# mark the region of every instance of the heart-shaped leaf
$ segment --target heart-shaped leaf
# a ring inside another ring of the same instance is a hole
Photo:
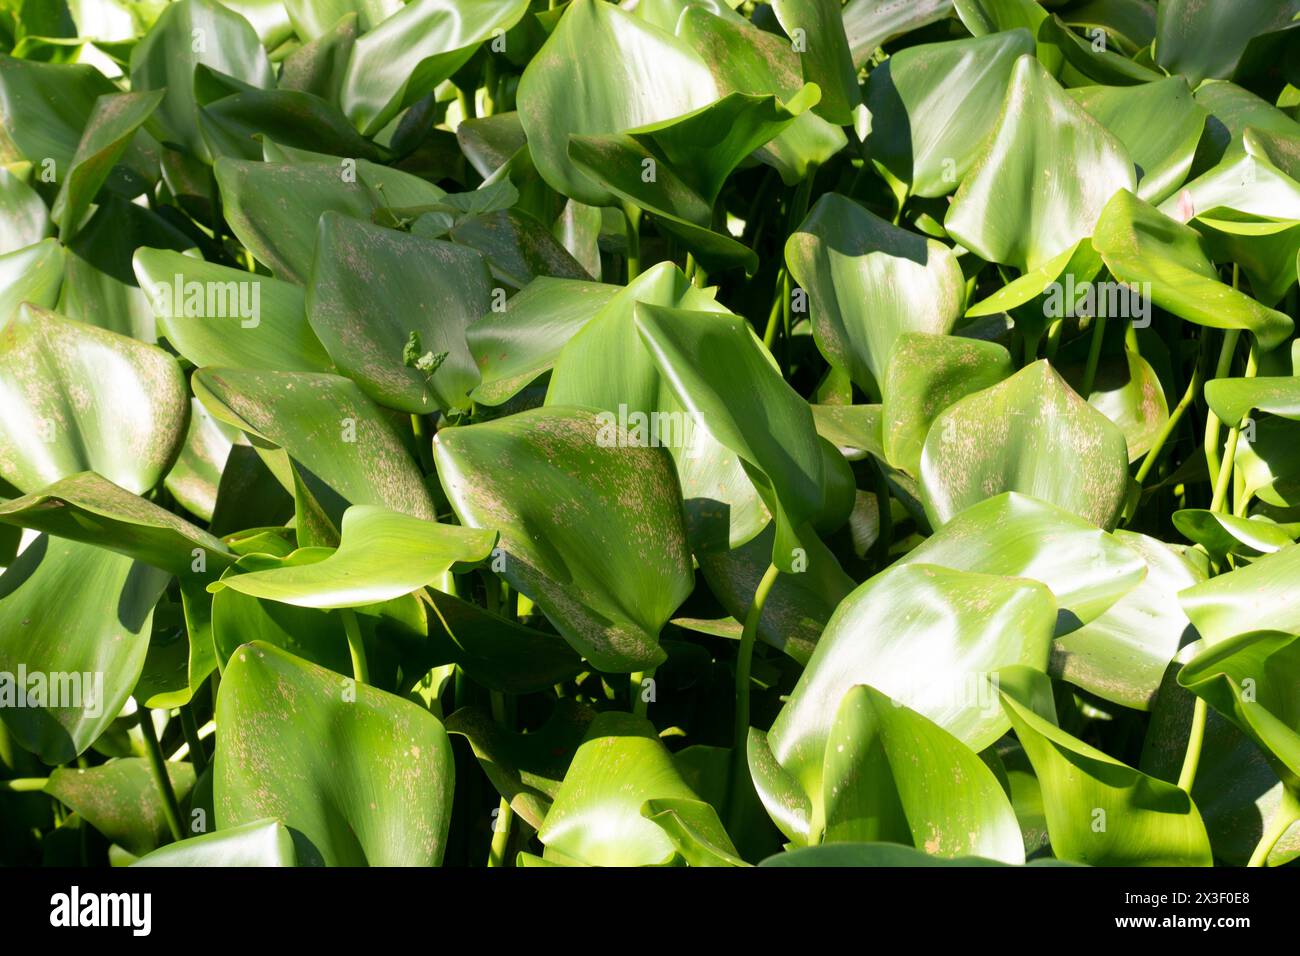
[[[1123,432],[1071,390],[1046,360],[1031,364],[1003,382],[960,400],[936,417],[926,439],[920,467],[921,484],[926,496],[926,510],[936,527],[970,506],[1003,491],[1016,491],[1045,500],[1109,530],[1119,517],[1126,491],[1128,454]]]
[[[607,430],[594,411],[550,406],[478,425],[439,431],[433,446],[441,483],[463,525],[499,531],[505,565],[501,575],[515,588],[533,600],[574,648],[600,670],[626,672],[653,667],[665,658],[658,646],[658,633],[693,587],[679,485],[670,456],[662,447],[644,447],[601,440]],[[510,474],[488,468],[489,461],[516,461],[519,470]]]
[[[270,645],[254,642],[236,652],[225,672],[216,704],[218,732],[213,793],[219,830],[270,818],[282,822],[291,832],[299,862],[304,865],[439,865],[445,849],[451,810],[454,770],[450,744],[440,721],[420,706],[313,665]]]

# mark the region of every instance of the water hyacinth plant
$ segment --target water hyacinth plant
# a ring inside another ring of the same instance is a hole
[[[26,865],[759,866],[1005,864],[1285,866],[1300,855],[1300,353],[1295,331],[1300,233],[1300,0],[566,0],[5,1],[0,16],[0,863]]]

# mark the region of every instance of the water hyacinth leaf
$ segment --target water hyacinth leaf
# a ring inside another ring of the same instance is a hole
[[[324,560],[297,567],[287,567],[230,576],[213,583],[208,590],[215,592],[228,587],[252,596],[305,607],[332,609],[374,604],[400,597],[430,584],[457,563],[473,564],[489,556],[496,541],[495,532],[438,524],[377,506],[353,506],[343,514],[340,548]]]
[[[132,692],[148,652],[153,610],[167,583],[168,575],[123,556],[89,544],[43,535],[36,538],[0,576],[0,669],[5,672],[0,688],[0,717],[17,742],[51,765],[67,763],[86,750],[113,722]],[[41,675],[36,685],[29,680],[20,688],[18,674]],[[27,706],[18,706],[17,691],[25,692]],[[50,694],[57,689],[58,706]],[[39,705],[35,696],[38,691],[44,699]],[[50,687],[51,674],[59,686]]]
[[[699,4],[690,4],[676,19],[675,32],[698,52],[713,73],[721,92],[760,95],[774,94],[783,102],[790,103],[804,85],[799,58],[787,40],[758,28],[741,18],[715,14]],[[847,140],[840,129],[809,110],[796,117],[793,122],[754,153],[754,157],[776,169],[787,185],[793,185],[804,179],[812,169],[825,163],[846,144]]]
[[[359,29],[365,32],[371,31],[402,8],[401,0],[284,0],[282,5],[287,24],[304,43],[319,39],[344,17],[355,17]],[[266,43],[269,50],[279,44]],[[239,9],[239,3],[231,3],[232,7]]]
[[[840,126],[852,124],[854,111],[861,103],[853,58],[848,43],[840,4],[834,0],[773,0],[772,9],[798,55],[805,80],[818,86],[822,92],[821,102],[813,108],[819,116],[831,123]]]
[[[131,142],[131,138],[160,104],[165,94],[161,91],[103,95],[97,101],[52,208],[51,218],[61,226],[60,234],[65,240],[76,232],[97,192]]]
[[[1205,509],[1183,509],[1172,514],[1172,522],[1179,532],[1193,542],[1203,546],[1210,554],[1221,557],[1229,553],[1248,556],[1273,553],[1294,543],[1300,524],[1290,523],[1280,525],[1264,517],[1250,518],[1210,511]]]
[[[502,310],[491,309],[470,323],[466,330],[466,341],[482,379],[470,394],[474,400],[489,405],[501,405],[553,366],[564,345],[620,291],[618,286],[595,282],[539,276],[506,302]]]
[[[937,857],[983,856],[1011,863],[1024,863],[1024,846],[1011,804],[994,775],[971,749],[929,719],[870,687],[858,684],[850,689],[839,704],[826,748],[822,802],[826,812],[824,842],[909,842]],[[959,790],[946,786],[954,777],[964,782]]]
[[[909,331],[947,334],[959,316],[964,297],[962,273],[950,248],[892,225],[839,194],[829,194],[819,199],[797,231],[786,241],[785,256],[791,275],[808,294],[814,335],[819,348],[832,365],[847,370],[855,383],[870,395],[878,393],[899,335]]]
[[[1300,421],[1300,376],[1268,376],[1243,379],[1222,378],[1206,382],[1204,399],[1218,418],[1230,427],[1239,426],[1255,411]]]
[[[765,859],[758,865],[762,867],[812,867],[819,868],[842,867],[864,868],[879,867],[889,868],[910,867],[999,867],[1011,865],[996,860],[972,857],[940,858],[915,848],[892,843],[834,843],[807,847],[800,847]],[[1051,859],[1036,859],[1026,864],[1030,866],[1068,865]]]
[[[1262,749],[1274,769],[1292,794],[1300,794],[1300,641],[1295,635],[1264,631],[1243,634],[1209,646],[1188,662],[1178,674],[1178,684],[1201,697],[1232,722]]]
[[[64,249],[57,239],[48,238],[0,256],[0,330],[24,302],[43,308],[52,308],[56,305],[64,273]]]
[[[937,527],[969,506],[1004,491],[1015,491],[1045,500],[1108,530],[1115,526],[1127,491],[1127,448],[1123,432],[1077,395],[1045,360],[1029,365],[1002,383],[962,399],[938,415],[928,434],[922,455],[920,479],[926,498],[926,510]]]
[[[783,379],[743,319],[727,315],[698,313],[641,303],[636,309],[635,327],[677,399],[709,433],[738,456],[777,524],[771,561],[782,570],[791,572],[804,552],[805,524],[816,519],[825,506],[829,482],[809,407]],[[706,355],[730,353],[732,362],[725,370],[704,367],[701,361]]]
[[[1165,0],[1159,4],[1157,17],[1156,62],[1170,72],[1186,74],[1193,84],[1205,78],[1230,78],[1250,41],[1260,35],[1287,27],[1300,10],[1300,4],[1290,0],[1245,0],[1241,2],[1226,0],[1209,0],[1203,3],[1192,0]]]
[[[1103,866],[1142,865],[1209,866],[1213,859],[1202,817],[1188,795],[1173,785],[1150,777],[1070,735],[1004,692],[1002,703],[1042,786],[1052,848],[1056,858]]]
[[[1142,556],[1123,541],[1070,512],[1043,500],[1011,491],[976,503],[963,511],[901,559],[900,563],[925,564],[978,573],[1030,579],[1044,583],[1052,592],[1062,615],[1057,628],[1064,632],[1099,618],[1145,579]]]
[[[199,128],[211,154],[246,159],[260,159],[263,153],[261,138],[273,135],[282,146],[306,148],[343,157],[358,159],[377,160],[386,155],[383,150],[357,133],[334,104],[312,93],[286,89],[263,90],[247,88],[223,95],[211,91],[201,102],[198,113]]]
[[[0,254],[7,254],[32,245],[51,235],[53,228],[49,210],[39,194],[23,177],[5,167],[0,167]]]
[[[0,504],[0,521],[104,547],[179,576],[214,574],[235,560],[224,542],[151,502],[132,494],[92,471],[64,478],[35,493]]]
[[[544,858],[557,862],[601,866],[665,865],[678,853],[670,836],[654,822],[641,815],[646,801],[696,801],[700,800],[681,775],[650,722],[628,713],[606,712],[595,717],[575,755],[537,837],[546,848]],[[727,843],[721,848],[734,857],[735,849],[719,826],[714,832]]]
[[[292,836],[281,822],[268,819],[197,836],[159,848],[143,856],[131,865],[138,867],[294,867],[296,862]]]
[[[1121,529],[1114,533],[1116,539],[1141,556],[1146,568],[1145,576],[1105,612],[1068,634],[1058,637],[1052,650],[1051,673],[1104,699],[1138,710],[1152,709],[1166,668],[1191,632],[1190,622],[1178,600],[1177,593],[1207,579],[1207,564],[1203,557],[1152,537]]]
[[[1134,86],[1088,86],[1071,90],[1070,95],[1105,128],[1120,140],[1138,168],[1137,195],[1145,201],[1158,204],[1174,193],[1188,177],[1209,112],[1194,99],[1186,79],[1177,75]]]
[[[225,671],[216,703],[218,731],[213,793],[219,830],[269,818],[278,820],[290,830],[300,865],[436,866],[441,862],[449,829],[454,771],[450,743],[440,721],[422,707],[301,660],[270,645],[254,642],[238,650]]]
[[[196,399],[191,399],[191,412],[190,423],[184,445],[175,463],[164,479],[164,487],[187,511],[204,521],[211,522],[215,508],[222,474],[234,443],[243,439],[238,430],[214,419]]]
[[[133,258],[136,279],[153,303],[159,331],[182,356],[198,367],[215,366],[292,371],[329,371],[334,367],[306,319],[303,290],[290,283],[212,263],[169,250],[139,248]]]
[[[1116,280],[1141,287],[1152,303],[1186,320],[1214,328],[1251,330],[1265,350],[1273,348],[1290,334],[1294,324],[1288,316],[1269,308],[1219,280],[1216,270],[1205,254],[1197,231],[1171,218],[1126,190],[1115,194],[1097,222],[1093,243]]]
[[[818,433],[837,447],[848,460],[858,460],[869,454],[882,461],[885,457],[883,442],[883,409],[881,405],[846,405],[814,404],[812,409]]]
[[[1090,405],[1111,420],[1124,434],[1130,462],[1136,461],[1146,454],[1168,419],[1168,409],[1162,384],[1155,370],[1139,353],[1126,350],[1122,354],[1104,357],[1097,365],[1091,391],[1087,398]],[[1075,366],[1066,371],[1067,380],[1081,389],[1084,367]]]
[[[872,127],[866,143],[873,161],[885,167],[894,178],[908,185],[911,193],[925,198],[953,193],[974,162],[982,141],[970,131],[990,129],[998,117],[1016,59],[1034,52],[1034,38],[1023,28],[973,38],[918,45],[899,51],[869,75],[865,102],[872,115]],[[963,122],[951,122],[959,114]]]
[[[0,417],[0,475],[24,492],[34,492],[60,478],[92,469],[131,492],[142,493],[154,487],[170,468],[184,438],[188,420],[186,385],[179,364],[163,350],[32,306],[23,306],[0,332],[0,386],[8,397]]]
[[[1000,668],[1018,664],[1045,669],[1057,612],[1048,588],[1034,582],[919,565],[888,569],[854,591],[839,605],[789,699],[772,726],[768,739],[773,757],[815,803],[821,802],[823,766],[839,701],[854,684],[868,684],[928,718],[973,749],[983,749],[1010,727],[998,708],[990,675]]]
[[[409,449],[386,415],[350,380],[337,375],[208,368],[196,372],[192,380],[195,395],[215,417],[241,429],[252,439],[277,446],[333,495],[327,502],[330,520],[337,522],[348,504],[378,505],[419,518],[434,519],[432,499]]]
[[[706,64],[689,46],[676,37],[603,0],[575,0],[567,6],[556,28],[528,65],[519,83],[517,102],[532,159],[543,179],[556,191],[590,205],[613,205],[615,195],[569,162],[569,137],[615,134],[682,116],[718,100],[719,92]],[[591,57],[589,50],[619,50],[619,57]]]
[[[1179,599],[1185,612],[1202,638],[1212,645],[1246,632],[1272,630],[1287,632],[1300,631],[1300,594],[1294,586],[1294,577],[1300,564],[1300,546],[1292,545],[1180,592]]]
[[[595,411],[549,406],[478,425],[440,431],[434,440],[434,452],[442,485],[463,525],[499,531],[506,581],[535,602],[572,646],[598,669],[617,673],[657,666],[665,657],[658,645],[659,631],[694,587],[679,486],[671,456],[662,447],[612,446],[600,440],[602,426]],[[487,464],[504,456],[519,463],[527,481],[498,472],[499,481],[490,479]]]
[[[109,840],[137,856],[148,853],[166,841],[168,832],[161,797],[146,760],[138,757],[127,757],[88,769],[61,768],[53,772],[45,791],[74,811]],[[195,783],[195,773],[191,764],[167,761],[166,773],[178,800],[187,797]]]
[[[968,318],[995,315],[1014,310],[1041,297],[1042,319],[1032,315],[1027,309],[1015,313],[1017,324],[1025,328],[1026,335],[1040,335],[1048,320],[1074,314],[1086,301],[1087,290],[1102,268],[1102,261],[1089,239],[1080,239],[1077,243],[1053,258],[1013,279],[982,300],[968,307],[965,314]]]
[[[560,636],[523,625],[485,610],[470,602],[436,589],[429,589],[423,596],[432,609],[428,619],[430,652],[439,659],[453,662],[474,679],[493,690],[514,694],[532,693],[554,687],[556,683],[572,678],[581,669],[581,660]]]
[[[698,422],[675,393],[635,327],[638,303],[693,310],[697,315],[724,311],[709,291],[696,288],[675,265],[664,263],[652,266],[617,293],[573,335],[557,356],[547,392],[546,404],[585,406],[600,410],[611,427],[625,430],[630,442],[656,444],[669,450],[675,461],[685,503],[691,543],[694,550],[734,547],[752,539],[769,522],[769,513],[736,454]]]
[[[231,229],[259,261],[267,265],[278,278],[304,286],[310,281],[319,220],[327,210],[367,222],[379,209],[411,207],[438,201],[446,193],[432,184],[411,175],[360,159],[329,157],[314,153],[305,158],[292,154],[297,162],[257,162],[221,157],[213,167]]]
[[[502,37],[526,14],[528,0],[481,0],[472,4],[459,0],[416,0],[387,18],[362,34],[352,48],[340,96],[345,114],[365,136],[373,136],[401,111],[453,75],[473,54],[481,43],[495,37]]]
[[[447,718],[448,733],[463,735],[469,742],[475,755],[498,792],[529,825],[540,830],[572,760],[596,714],[590,707],[565,698],[557,702],[554,712],[540,729],[528,734],[512,733],[501,728],[485,709],[474,707],[463,708]]]
[[[198,108],[194,90],[195,70],[200,64],[249,85],[266,89],[275,86],[274,71],[257,35],[246,19],[214,0],[183,0],[167,6],[144,38],[131,51],[130,78],[134,91],[166,90],[156,115],[167,139],[208,163],[212,157],[199,129]]]
[[[1136,188],[1134,166],[1121,142],[1064,92],[1036,59],[1022,55],[1016,62],[998,121],[953,199],[943,223],[951,237],[984,259],[1031,271],[1091,234],[1105,205],[1116,191]]]
[[[0,147],[0,155],[6,163],[23,159],[37,167],[50,160],[56,175],[70,168],[83,131],[99,97],[119,91],[97,68],[87,64],[60,64],[21,59],[6,55],[0,58],[0,116],[4,117],[4,145]]]
[[[652,798],[643,805],[641,814],[659,827],[668,837],[677,853],[692,867],[710,866],[720,867],[749,865],[731,849],[731,841],[714,807],[705,801],[676,798]]]
[[[520,290],[540,275],[574,279],[587,279],[589,274],[540,220],[522,209],[511,208],[496,210],[465,218],[451,229],[450,238],[461,245],[477,251],[487,258],[493,275],[499,282]],[[419,221],[412,231],[420,235]]]
[[[412,236],[329,212],[321,217],[313,269],[305,306],[313,329],[341,371],[380,404],[417,414],[468,407],[467,393],[479,378],[464,335],[469,322],[487,311],[492,293],[487,263],[480,254],[452,243]],[[433,374],[402,364],[403,349],[413,332],[418,338],[418,348],[446,355]],[[394,291],[382,300],[374,295],[376,284]]]
[[[919,473],[923,445],[930,426],[939,413],[961,398],[1001,382],[1013,373],[1011,356],[1003,346],[991,342],[922,333],[905,333],[898,338],[888,365],[884,386],[884,400],[881,412],[884,450],[889,463],[914,475]]]

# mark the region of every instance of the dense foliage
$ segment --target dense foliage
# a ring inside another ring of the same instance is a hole
[[[177,0],[0,0],[0,587],[0,863],[101,865],[908,865],[944,862],[1283,865],[1300,856],[1300,352],[1295,335],[1300,218],[1300,0],[638,0]]]

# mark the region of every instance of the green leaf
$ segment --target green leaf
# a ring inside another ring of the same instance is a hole
[[[99,97],[119,91],[97,68],[87,64],[63,64],[45,63],[0,55],[0,116],[4,117],[3,134],[0,138],[0,158],[5,162],[25,160],[40,169],[47,159],[52,162],[54,175],[60,176],[70,168],[83,131]]]
[[[142,493],[154,487],[168,471],[183,442],[188,422],[188,402],[184,378],[177,362],[161,349],[30,306],[24,306],[0,332],[0,387],[6,394],[6,407],[0,414],[0,475],[24,492],[35,492],[51,482],[91,469],[133,493]]]
[[[627,673],[655,666],[665,658],[657,643],[660,630],[692,589],[693,582],[678,480],[669,454],[660,447],[619,446],[602,440],[607,430],[594,411],[551,406],[476,425],[440,430],[433,443],[441,483],[463,525],[499,531],[506,581],[534,601],[571,645],[599,670]],[[491,466],[504,459],[515,464],[509,473]]]
[[[444,525],[394,512],[379,506],[351,506],[343,515],[340,547],[332,555],[315,563],[228,576],[208,587],[213,594],[227,587],[252,596],[304,607],[331,609],[356,607],[391,600],[429,585],[458,562],[475,563],[488,557],[496,541],[496,533],[449,525]]]
[[[1218,559],[1229,553],[1253,557],[1257,555],[1276,552],[1294,543],[1300,524],[1292,523],[1280,525],[1264,517],[1249,518],[1201,509],[1181,509],[1171,516],[1175,528],[1188,539],[1202,546]]]
[[[195,395],[215,417],[245,431],[256,444],[278,446],[304,471],[317,495],[325,494],[327,514],[332,522],[340,521],[347,504],[378,505],[420,518],[434,519],[434,506],[422,476],[406,445],[382,410],[371,402],[352,381],[335,375],[210,368],[197,371],[192,380]]]
[[[452,76],[473,54],[480,44],[496,35],[504,36],[528,11],[528,0],[416,0],[368,30],[356,41],[348,65],[341,94],[344,111],[364,136],[373,136],[401,111]]]
[[[58,239],[48,238],[28,246],[0,255],[0,331],[24,302],[43,308],[55,307],[63,279],[65,252]]]
[[[1003,691],[1002,703],[1043,787],[1044,803],[1053,853],[1061,859],[1103,866],[1212,865],[1211,849],[1200,814],[1187,794],[1173,785],[1142,773],[1068,734]]]
[[[852,867],[856,868],[871,867],[899,868],[906,867],[1000,867],[1009,865],[998,861],[976,857],[940,858],[911,847],[888,843],[836,843],[809,847],[799,847],[765,859],[759,865],[763,867]],[[1026,865],[1035,866],[1065,865],[1049,859],[1031,861]]]
[[[168,139],[208,163],[212,158],[198,125],[198,106],[194,90],[195,69],[200,65],[261,89],[275,86],[274,71],[258,37],[246,19],[214,0],[181,0],[166,7],[150,30],[131,51],[130,80],[134,91],[165,90],[165,96],[157,111],[157,118]]]
[[[1221,421],[1230,427],[1238,427],[1255,411],[1274,415],[1293,420],[1300,420],[1300,377],[1264,376],[1244,379],[1224,378],[1211,380],[1205,384],[1205,399],[1210,408]]]
[[[214,167],[228,223],[241,242],[280,279],[304,286],[310,281],[319,222],[323,213],[332,211],[348,217],[369,221],[375,212],[386,207],[401,208],[435,202],[445,194],[441,189],[412,175],[364,161],[313,154],[296,162],[255,162],[221,157]]]
[[[943,227],[957,241],[984,259],[1030,271],[1064,252],[1090,233],[1113,193],[1137,186],[1133,163],[1121,142],[1073,100],[1034,57],[1022,56],[1016,61],[1009,87],[997,121],[948,208]]]
[[[1146,454],[1168,419],[1168,409],[1162,384],[1152,366],[1138,352],[1126,350],[1122,353],[1102,358],[1096,368],[1091,392],[1087,397],[1090,405],[1111,420],[1124,434],[1130,462],[1135,462]],[[1065,372],[1066,378],[1077,391],[1081,391],[1085,365],[1071,365]]]
[[[558,192],[590,205],[614,204],[615,195],[581,171],[569,160],[569,137],[620,133],[685,115],[718,99],[719,91],[704,61],[683,41],[604,0],[575,0],[566,7],[557,27],[529,63],[519,83],[517,104],[533,161],[544,180]],[[619,51],[617,56],[590,56],[593,50]]]
[[[955,256],[947,246],[891,225],[845,197],[832,193],[822,197],[785,244],[785,260],[793,277],[808,294],[814,335],[820,350],[832,365],[844,369],[868,395],[877,394],[899,336],[906,332],[948,333],[961,313],[964,281]]]
[[[1169,72],[1186,74],[1193,84],[1205,78],[1227,78],[1232,76],[1250,40],[1262,34],[1286,28],[1300,11],[1300,3],[1291,0],[1161,0],[1157,13],[1156,62]]]
[[[1185,612],[1202,638],[1212,645],[1245,632],[1271,630],[1287,632],[1300,631],[1300,590],[1295,587],[1296,576],[1300,568],[1300,546],[1293,545],[1180,592],[1179,599]]]
[[[0,669],[6,676],[0,683],[0,717],[18,742],[50,765],[68,763],[94,743],[115,719],[135,687],[148,650],[153,609],[167,584],[169,576],[125,557],[88,544],[43,535],[33,540],[0,577]],[[29,680],[24,688],[18,686],[18,674],[40,674],[46,703],[38,706],[16,707],[16,691],[26,689],[30,705],[38,687]],[[58,682],[60,706],[53,706],[51,680]]]
[[[1141,555],[1115,536],[1050,503],[1020,493],[1008,492],[969,506],[905,556],[900,563],[924,564],[977,573],[1038,580],[1051,590],[1061,612],[1057,629],[1063,633],[1100,617],[1144,580],[1144,563]]]
[[[942,196],[954,191],[970,169],[980,150],[983,130],[990,129],[997,120],[1018,57],[1035,52],[1034,39],[1027,30],[1017,29],[968,39],[916,45],[898,51],[870,74],[866,89],[866,104],[871,113],[871,131],[865,141],[872,159],[896,179],[908,185],[912,194],[924,197]]]
[[[737,456],[777,524],[771,561],[781,570],[791,571],[805,552],[805,524],[816,519],[826,506],[828,478],[809,406],[783,379],[745,321],[737,317],[664,308],[642,302],[636,309],[636,328],[678,401],[694,416],[697,426],[704,428]],[[703,367],[703,356],[729,354],[728,365]]]
[[[565,344],[589,321],[597,315],[619,290],[617,285],[540,276],[506,302],[503,310],[492,309],[470,323],[466,330],[466,341],[483,380],[470,393],[475,402],[500,406],[553,366]]]
[[[837,0],[773,0],[772,7],[778,21],[798,54],[805,80],[818,86],[822,92],[822,101],[813,109],[820,117],[840,127],[854,122],[854,110],[861,104],[856,75],[856,69],[848,43],[840,6]]]
[[[135,276],[153,303],[161,333],[179,353],[196,366],[220,366],[288,371],[328,371],[334,367],[307,320],[302,289],[290,283],[208,262],[169,250],[138,248],[133,257]]]
[[[162,847],[147,854],[131,865],[138,867],[291,867],[297,865],[291,834],[279,821],[263,820],[194,837]]]
[[[910,565],[889,569],[858,588],[839,605],[784,708],[773,723],[769,737],[772,756],[815,804],[811,820],[827,819],[821,805],[825,791],[823,769],[839,703],[852,685],[868,684],[934,722],[975,751],[989,745],[1010,727],[995,703],[991,675],[1000,668],[1020,663],[1041,670],[1046,667],[1056,611],[1050,592],[1041,583],[951,570],[927,565]]]
[[[63,179],[50,217],[61,226],[60,234],[65,240],[76,232],[100,188],[128,147],[136,131],[150,116],[163,100],[163,91],[106,95],[99,98],[89,119],[71,163]]]
[[[930,854],[948,858],[977,855],[1014,863],[1024,863],[1024,846],[1014,812],[999,782],[977,754],[934,722],[868,686],[853,686],[840,702],[829,736],[822,782],[826,842],[889,841],[910,842]],[[952,780],[961,780],[961,788],[951,787]]]
[[[451,243],[414,236],[327,212],[321,217],[315,257],[306,299],[307,315],[316,334],[342,372],[350,377],[372,398],[383,405],[417,414],[468,407],[467,393],[480,379],[464,335],[469,323],[487,311],[492,293],[487,263],[479,253]],[[402,364],[403,345],[414,330],[426,349],[447,353],[447,358],[432,376]],[[388,290],[382,297],[375,294],[376,287]]]
[[[1137,196],[1148,202],[1159,203],[1174,193],[1188,177],[1209,112],[1194,100],[1186,79],[1177,75],[1134,86],[1089,86],[1071,90],[1070,95],[1105,128],[1120,140],[1138,168]]]
[[[441,863],[449,829],[454,772],[450,743],[439,720],[418,705],[343,677],[257,641],[238,650],[227,668],[218,692],[214,798],[219,830],[269,818],[278,820],[290,830],[299,862],[304,865],[434,866]]]
[[[1102,614],[1071,633],[1058,637],[1053,649],[1052,673],[1102,698],[1138,710],[1151,710],[1165,669],[1182,644],[1191,624],[1179,603],[1177,593],[1207,579],[1206,562],[1195,553],[1145,535],[1119,529],[1114,537],[1140,555],[1146,567],[1145,577]]]
[[[544,858],[556,862],[603,866],[666,865],[678,856],[674,842],[663,828],[641,814],[646,801],[699,801],[698,796],[683,779],[666,747],[659,740],[650,722],[628,713],[606,712],[595,717],[573,759],[537,837],[546,848]],[[733,857],[736,851],[719,824],[710,834],[725,842],[720,849]],[[653,813],[664,806],[652,803],[649,810]]]
[[[1198,232],[1170,218],[1129,192],[1119,192],[1110,200],[1097,223],[1093,244],[1116,279],[1131,285],[1140,284],[1144,295],[1154,304],[1190,322],[1214,328],[1251,330],[1264,350],[1269,350],[1286,339],[1293,329],[1293,320],[1219,281],[1216,270],[1203,251]]]
[[[1206,647],[1182,668],[1178,676],[1179,685],[1195,693],[1231,721],[1263,750],[1270,764],[1292,794],[1300,793],[1300,641],[1295,635],[1270,632],[1255,632],[1240,635]]]
[[[147,760],[132,756],[87,769],[61,767],[52,773],[45,791],[75,812],[111,842],[138,856],[148,853],[169,839],[161,796]],[[165,770],[178,799],[184,799],[195,784],[194,768],[188,763],[167,762]]]
[[[919,473],[923,446],[931,424],[940,413],[961,398],[1001,382],[1012,374],[1013,368],[1010,355],[1005,348],[996,343],[950,336],[907,332],[898,337],[887,367],[881,413],[884,452],[889,463],[914,475]]]
[[[1071,390],[1046,360],[1027,366],[1007,380],[956,402],[933,421],[923,451],[919,478],[926,497],[926,511],[936,527],[975,503],[1004,491],[1016,491],[1043,499],[1108,530],[1118,520],[1127,489],[1127,450],[1123,432]]]

